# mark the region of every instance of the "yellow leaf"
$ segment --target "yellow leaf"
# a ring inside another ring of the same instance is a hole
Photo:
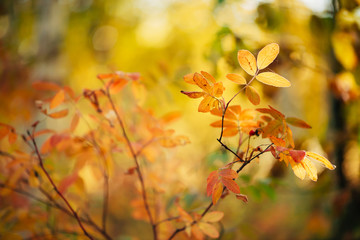
[[[224,214],[223,212],[219,211],[213,211],[208,213],[203,217],[201,221],[208,222],[217,222],[221,220],[223,218]]]
[[[267,66],[271,64],[278,55],[279,51],[279,45],[275,43],[273,43],[266,45],[263,49],[262,48],[258,54],[257,59],[257,65],[259,70],[266,68]]]
[[[350,35],[352,34],[346,33],[335,33],[332,37],[332,43],[334,51],[336,58],[342,65],[345,69],[350,70],[354,69],[357,65],[358,61],[357,57],[356,52],[353,46],[353,36]]]
[[[232,74],[227,74],[226,77],[227,78],[232,81],[239,84],[245,84],[247,83],[246,80],[242,75],[236,74],[230,73]]]
[[[293,171],[296,176],[302,180],[305,178],[306,174],[307,171],[304,168],[302,164],[303,163],[297,163],[290,157],[286,157],[286,158],[290,163]]]
[[[246,50],[239,50],[238,53],[238,61],[243,70],[247,72],[248,74],[254,76],[257,71],[256,60],[253,54],[250,52]]]
[[[306,152],[306,156],[309,157],[310,157],[318,161],[319,161],[325,165],[325,167],[331,170],[333,170],[337,167],[335,165],[331,164],[331,162],[329,160],[322,156],[318,154],[311,152]]]
[[[64,92],[65,91],[61,90],[56,93],[56,94],[52,99],[50,103],[50,109],[53,109],[60,105],[60,104],[64,102],[65,96]]]
[[[217,229],[211,224],[203,222],[199,222],[199,227],[203,233],[207,235],[212,238],[217,238],[219,237],[219,233]]]
[[[265,72],[258,74],[256,77],[257,80],[265,84],[270,85],[277,87],[290,87],[291,85],[291,83],[285,78],[275,73],[271,72]]]
[[[260,97],[257,91],[254,87],[250,86],[247,86],[246,91],[246,95],[251,103],[255,105],[258,105],[260,102]]]
[[[305,158],[300,162],[308,174],[311,180],[316,181],[317,181],[317,170],[313,163],[309,160],[309,159]]]

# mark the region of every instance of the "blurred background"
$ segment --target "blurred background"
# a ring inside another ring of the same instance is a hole
[[[72,87],[76,92],[101,86],[95,75],[118,70],[126,72],[139,72],[148,91],[141,104],[145,108],[152,108],[156,117],[172,111],[182,111],[182,118],[172,126],[178,132],[188,136],[192,143],[181,148],[175,156],[180,164],[176,178],[182,185],[180,195],[187,209],[196,209],[208,201],[205,195],[206,178],[209,172],[224,165],[230,158],[217,143],[218,130],[208,126],[217,118],[197,112],[198,102],[180,94],[180,90],[196,90],[183,82],[183,75],[201,70],[209,72],[219,81],[223,81],[227,91],[226,100],[238,89],[225,79],[226,73],[242,73],[236,58],[238,49],[247,49],[255,54],[266,44],[276,41],[280,46],[280,54],[270,68],[290,80],[292,87],[288,89],[280,89],[254,83],[262,98],[260,106],[265,107],[270,104],[288,116],[301,118],[312,126],[311,130],[293,129],[297,149],[307,149],[322,154],[338,167],[333,171],[325,171],[319,175],[319,182],[302,181],[294,176],[291,169],[269,157],[265,157],[242,173],[238,182],[242,190],[249,198],[248,205],[229,197],[219,204],[218,209],[225,212],[221,235],[221,239],[360,239],[360,96],[359,92],[360,76],[360,0],[281,0],[265,1],[243,0],[63,0],[1,0],[0,6],[0,121],[19,126],[29,125],[37,118],[34,102],[40,95],[30,87],[33,81],[49,81]],[[122,226],[117,239],[146,239],[145,235],[134,238],[138,233],[133,228],[137,224],[125,210],[121,223],[132,222]],[[244,108],[253,106],[241,95],[236,101]]]

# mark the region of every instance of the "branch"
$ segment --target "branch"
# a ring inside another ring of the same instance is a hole
[[[76,220],[77,220],[78,224],[87,238],[93,240],[93,237],[87,232],[80,219],[78,215],[72,207],[68,201],[64,196],[58,189],[51,177],[45,168],[43,164],[43,160],[41,156],[36,142],[33,135],[31,135],[29,131],[27,133],[29,136],[35,149],[35,152],[39,161],[39,164],[42,170],[46,176],[52,186],[61,199],[63,200],[69,209]]]
[[[120,116],[112,99],[109,90],[108,86],[106,89],[106,95],[111,105],[112,109],[115,113],[118,122],[120,126],[127,145],[129,149],[133,159],[136,165],[136,169],[138,177],[140,181],[142,190],[142,196],[145,208],[149,218],[151,226],[152,226],[153,236],[154,240],[157,240],[157,234],[156,225],[149,206],[145,185],[142,173],[140,169],[140,165],[139,163],[137,154],[134,149],[132,145],[126,132],[124,123],[120,117]]]

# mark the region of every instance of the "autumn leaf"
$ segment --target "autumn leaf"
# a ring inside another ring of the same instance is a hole
[[[222,194],[223,188],[223,186],[221,182],[219,181],[217,181],[213,188],[212,195],[212,199],[213,205],[217,205],[216,204],[220,198]]]
[[[204,99],[200,103],[198,109],[199,112],[208,112],[213,109],[219,109],[221,101],[218,99],[222,96],[224,89],[222,82],[216,82],[215,80],[209,73],[202,71],[201,74],[197,73],[193,74],[193,82],[204,91],[202,92],[188,92],[182,91],[180,92],[192,98],[198,98],[203,97]],[[189,79],[189,76],[186,76],[185,81],[192,83]]]
[[[212,238],[217,238],[219,237],[219,233],[217,229],[211,224],[204,222],[200,222],[198,223],[199,227],[203,233]]]
[[[272,43],[265,46],[265,47],[260,50],[257,56],[257,66],[259,70],[266,68],[269,65],[273,62],[278,55],[279,53],[279,45],[275,43]]]
[[[236,182],[232,179],[223,177],[222,179],[221,177],[221,180],[225,187],[226,187],[231,191],[238,194],[240,193],[240,189]]]
[[[52,118],[57,118],[55,119],[65,117],[68,113],[68,109],[65,109],[63,110],[49,114],[46,115]]]
[[[223,212],[217,211],[212,211],[214,212],[210,212],[205,215],[201,220],[201,221],[214,223],[219,221],[223,218],[224,214]]]
[[[50,82],[38,81],[36,81],[32,83],[32,87],[37,90],[44,91],[58,91],[62,88],[60,86],[54,83]]]
[[[238,53],[237,58],[238,56],[238,61],[240,65],[243,69],[245,71],[250,75],[254,76],[255,75],[257,71],[256,60],[253,54],[247,50],[239,50]]]
[[[256,112],[251,109],[246,109],[242,110],[240,105],[235,105],[227,108],[224,118],[224,123],[223,128],[224,126],[223,135],[225,137],[229,137],[236,136],[239,132],[243,132],[247,134],[251,131],[259,127],[259,123],[256,119]],[[219,120],[212,123],[211,122],[211,126],[213,127],[222,128],[222,120]],[[222,115],[221,111],[216,109],[211,110],[211,114],[221,117]]]
[[[57,92],[55,96],[54,96],[50,102],[50,109],[54,109],[55,108],[64,102],[65,98],[65,94],[63,90],[61,90]]]
[[[265,84],[277,87],[290,87],[291,85],[291,83],[285,78],[275,73],[271,72],[263,72],[259,74],[256,77],[257,80]]]
[[[246,195],[242,194],[236,194],[236,198],[244,202],[245,203],[249,202],[248,201],[248,197]]]
[[[70,131],[73,132],[74,132],[76,128],[78,125],[80,118],[79,113],[75,113],[72,119],[70,126]]]
[[[312,127],[305,122],[305,121],[292,117],[287,117],[286,120],[286,122],[294,126],[302,128],[310,128]]]
[[[246,89],[246,95],[251,103],[255,105],[258,105],[260,102],[260,97],[257,91],[254,87],[250,86],[247,86]]]
[[[207,93],[203,92],[190,92],[182,91],[180,92],[186,95],[191,98],[198,98],[202,97]]]
[[[329,160],[328,160],[324,157],[318,154],[311,152],[306,152],[306,156],[314,159],[320,162],[327,168],[331,170],[333,170],[337,167],[335,165],[331,164]]]
[[[248,83],[247,82],[246,79],[242,76],[238,74],[228,74],[227,73],[226,78],[238,84],[244,85]]]

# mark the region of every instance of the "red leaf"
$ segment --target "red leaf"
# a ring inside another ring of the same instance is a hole
[[[304,158],[306,154],[306,152],[302,150],[290,150],[289,153],[293,160],[298,163],[302,161]]]
[[[58,189],[63,195],[67,190],[78,178],[79,177],[77,173],[75,173],[73,174],[68,176],[63,179],[60,183],[58,187]]]

